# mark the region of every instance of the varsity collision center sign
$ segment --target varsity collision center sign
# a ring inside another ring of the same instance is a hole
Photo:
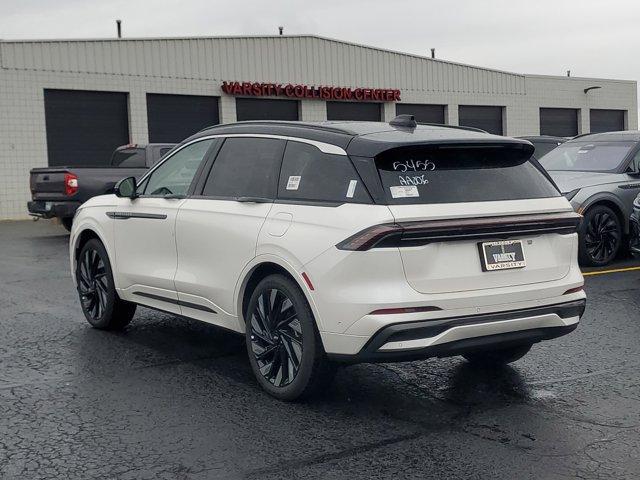
[[[240,82],[236,81],[232,82],[224,81],[221,86],[222,91],[228,95],[265,97],[270,96],[300,99],[337,100],[371,101],[386,102],[400,101],[401,90],[395,89],[353,88],[329,86],[312,86],[295,84],[262,83]]]

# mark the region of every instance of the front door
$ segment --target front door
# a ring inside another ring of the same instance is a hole
[[[116,261],[118,276],[117,283],[122,298],[175,313],[181,313],[177,298],[174,281],[177,266],[176,237],[175,226],[178,209],[184,203],[194,178],[214,140],[208,139],[189,144],[178,150],[165,160],[144,179],[138,188],[139,197],[134,199],[122,198],[115,212],[110,212],[111,216],[116,220],[114,230]]]

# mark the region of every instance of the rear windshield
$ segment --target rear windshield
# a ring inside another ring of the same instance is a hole
[[[146,159],[145,150],[140,148],[129,148],[125,149],[117,150],[113,153],[111,164],[113,167],[128,168],[140,168],[145,167],[145,161]]]
[[[528,152],[518,147],[502,146],[436,146],[432,147],[403,147],[384,152],[374,159],[383,185],[388,204],[426,204],[527,199],[559,196],[559,192],[543,173],[542,168],[528,160]]]
[[[633,142],[598,142],[574,141],[563,144],[540,159],[540,163],[548,170],[553,171],[582,171],[605,172],[612,172],[617,170],[631,149],[636,144]]]

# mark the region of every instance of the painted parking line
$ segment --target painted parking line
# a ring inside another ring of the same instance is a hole
[[[595,271],[587,272],[583,272],[583,276],[590,276],[606,274],[633,271],[638,271],[640,270],[640,266],[636,266],[634,267],[630,267],[614,269]]]

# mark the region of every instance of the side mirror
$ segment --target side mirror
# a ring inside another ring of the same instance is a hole
[[[117,182],[114,188],[114,192],[117,197],[124,198],[128,198],[133,199],[137,197],[137,186],[135,177],[127,177]]]

